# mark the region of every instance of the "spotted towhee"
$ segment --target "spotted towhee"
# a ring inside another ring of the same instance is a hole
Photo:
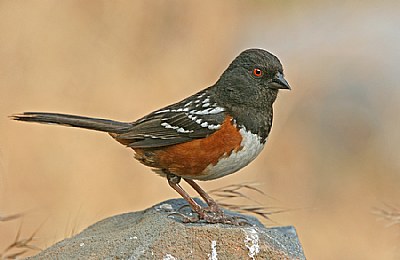
[[[123,122],[56,113],[28,112],[11,116],[16,120],[32,122],[56,124],[107,132],[117,141],[135,151],[135,158],[145,165],[150,167],[157,173],[167,178],[169,185],[174,189],[187,201],[198,216],[194,221],[199,219],[212,223],[235,223],[229,216],[224,215],[214,200],[193,181],[196,180],[213,180],[233,173],[247,165],[260,153],[265,144],[272,125],[273,111],[272,106],[277,96],[279,89],[291,89],[284,77],[282,65],[277,57],[262,49],[249,49],[244,51],[237,57],[233,61],[215,84],[179,102],[153,112],[134,122]],[[210,207],[203,208],[186,193],[179,184],[181,177],[193,187]]]

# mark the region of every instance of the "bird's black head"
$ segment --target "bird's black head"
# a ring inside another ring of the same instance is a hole
[[[242,52],[239,56],[234,59],[215,84],[214,93],[218,97],[219,101],[227,106],[237,106],[257,110],[262,110],[269,109],[276,98],[279,89],[290,89],[289,85],[283,76],[283,68],[278,58],[267,51],[260,49],[249,49]]]

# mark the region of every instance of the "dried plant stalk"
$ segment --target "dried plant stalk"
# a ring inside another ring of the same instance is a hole
[[[16,236],[13,242],[3,250],[4,251],[0,253],[0,259],[15,259],[30,251],[31,250],[38,250],[40,251],[41,249],[34,245],[32,243],[36,234],[39,230],[39,229],[32,233],[30,237],[26,238],[21,238],[21,224],[17,232]],[[15,214],[13,215],[12,215],[0,217],[0,221],[4,222],[12,220],[23,217],[22,216],[22,214]]]
[[[241,184],[233,184],[209,191],[209,194],[216,198],[216,200],[220,206],[235,211],[242,213],[249,213],[254,214],[260,216],[265,219],[271,221],[270,215],[280,213],[288,211],[281,208],[264,206],[260,203],[243,192],[249,191],[253,191],[264,196],[267,196],[263,191],[256,187],[261,184],[257,183],[243,183]],[[257,205],[239,205],[227,200],[238,199],[236,198],[240,198],[248,200]]]
[[[380,217],[380,219],[387,221],[388,221],[387,227],[388,226],[400,225],[400,208],[398,207],[392,206],[388,204],[384,203],[385,208],[374,208],[373,213]]]

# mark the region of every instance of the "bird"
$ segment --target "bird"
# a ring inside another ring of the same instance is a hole
[[[75,127],[105,132],[121,144],[133,149],[135,158],[141,163],[149,167],[158,174],[167,179],[169,186],[182,196],[190,206],[196,217],[186,217],[186,222],[193,222],[202,221],[208,223],[238,224],[233,218],[224,213],[215,200],[194,181],[214,180],[234,173],[246,166],[258,156],[263,149],[265,145],[272,126],[273,112],[273,104],[277,97],[279,90],[292,89],[284,77],[283,67],[279,59],[271,53],[263,49],[252,48],[244,50],[232,61],[214,84],[180,101],[157,110],[133,122],[123,122],[112,120],[57,113],[37,112],[25,112],[10,116],[14,120]],[[193,199],[179,184],[182,179],[190,185],[206,203],[203,207]]]

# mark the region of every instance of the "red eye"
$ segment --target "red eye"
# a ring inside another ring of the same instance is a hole
[[[263,71],[261,69],[257,68],[256,67],[253,71],[253,75],[257,77],[262,77],[263,73]]]

